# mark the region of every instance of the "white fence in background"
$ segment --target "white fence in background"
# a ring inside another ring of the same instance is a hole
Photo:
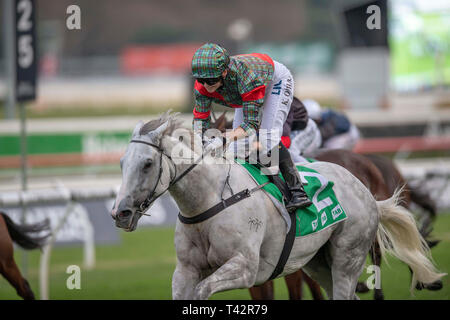
[[[421,175],[414,174],[406,175],[405,176],[411,186],[412,187],[416,188],[423,193],[429,195],[431,199],[435,201],[438,212],[448,210],[450,209],[450,171],[440,170],[433,170]]]
[[[0,195],[0,208],[4,209],[11,218],[17,222],[20,221],[21,210],[7,210],[14,208],[23,207],[28,208],[25,215],[27,223],[34,223],[48,219],[50,223],[51,235],[43,249],[40,261],[40,296],[42,300],[49,300],[49,264],[52,248],[57,241],[63,242],[82,241],[84,246],[83,263],[85,269],[89,270],[95,267],[95,252],[94,229],[86,211],[78,202],[86,200],[112,199],[116,194],[116,189],[111,189],[76,191],[72,191],[65,188],[59,188],[51,190],[37,190],[33,191],[4,193]],[[65,210],[52,210],[45,206],[57,204],[65,203]],[[42,206],[38,209],[34,206]]]
[[[118,231],[109,215],[109,210],[113,205],[118,190],[118,186],[114,188],[106,188],[98,189],[86,188],[82,190],[74,190],[63,187],[52,189],[41,189],[23,192],[0,192],[0,209],[9,215],[12,220],[20,224],[22,215],[22,206],[26,206],[26,223],[34,223],[49,219],[51,235],[43,249],[40,261],[40,299],[49,300],[49,274],[51,251],[55,244],[83,243],[83,268],[89,271],[95,267],[95,243],[96,233],[103,233],[101,242],[106,243],[114,242],[113,237]],[[148,212],[152,216],[143,216],[139,221],[138,226],[174,225],[178,215],[178,207],[168,194],[164,194],[153,205]],[[86,207],[87,202],[102,202],[101,206],[91,206],[88,213]],[[42,236],[47,232],[43,231],[41,235],[37,232],[36,236]],[[94,217],[91,211],[95,210]],[[102,216],[100,221],[98,215]]]

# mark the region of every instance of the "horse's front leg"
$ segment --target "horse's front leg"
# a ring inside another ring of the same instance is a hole
[[[193,299],[196,287],[200,281],[200,271],[195,269],[195,267],[183,264],[178,262],[172,278],[172,298],[175,300],[186,300]]]
[[[200,300],[208,299],[213,294],[221,291],[242,288],[248,288],[254,285],[258,269],[258,256],[250,254],[245,256],[241,253],[238,253],[230,259],[212,274],[200,282],[195,289],[194,299],[202,299]]]

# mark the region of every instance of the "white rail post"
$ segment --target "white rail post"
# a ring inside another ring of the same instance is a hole
[[[53,232],[49,241],[43,249],[43,253],[41,254],[40,265],[40,300],[49,300],[49,270],[51,251],[54,244],[56,240],[57,233],[62,227],[75,206],[74,202],[70,201],[66,208],[65,212],[62,219],[60,221]]]
[[[83,253],[83,265],[86,270],[92,270],[95,266],[95,248],[94,229],[89,218],[87,213],[83,210],[80,210],[80,214],[83,221],[83,233],[84,231],[83,240],[83,246],[84,244]]]

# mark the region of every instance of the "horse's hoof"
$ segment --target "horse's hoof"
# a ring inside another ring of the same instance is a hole
[[[376,290],[374,294],[374,299],[377,300],[384,300],[384,295],[382,291],[378,290]]]
[[[427,243],[430,249],[434,247],[439,243],[440,243],[441,240],[426,240]]]
[[[425,286],[423,283],[419,282],[417,282],[416,285],[416,290],[420,290],[419,291],[423,289]]]
[[[425,285],[425,288],[428,290],[433,291],[437,291],[442,289],[443,285],[443,284],[441,280],[438,280],[430,284]]]
[[[356,287],[356,292],[359,293],[366,293],[370,290],[369,289],[366,284],[362,282],[358,282],[357,286]]]

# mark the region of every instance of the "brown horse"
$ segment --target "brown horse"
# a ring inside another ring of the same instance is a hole
[[[6,279],[16,290],[19,296],[26,300],[34,300],[35,298],[34,294],[27,280],[23,278],[14,260],[13,249],[13,241],[23,248],[29,250],[39,248],[41,248],[49,234],[42,237],[36,237],[32,238],[28,234],[50,229],[48,221],[41,222],[36,224],[20,225],[15,224],[5,213],[0,212],[0,272]]]

